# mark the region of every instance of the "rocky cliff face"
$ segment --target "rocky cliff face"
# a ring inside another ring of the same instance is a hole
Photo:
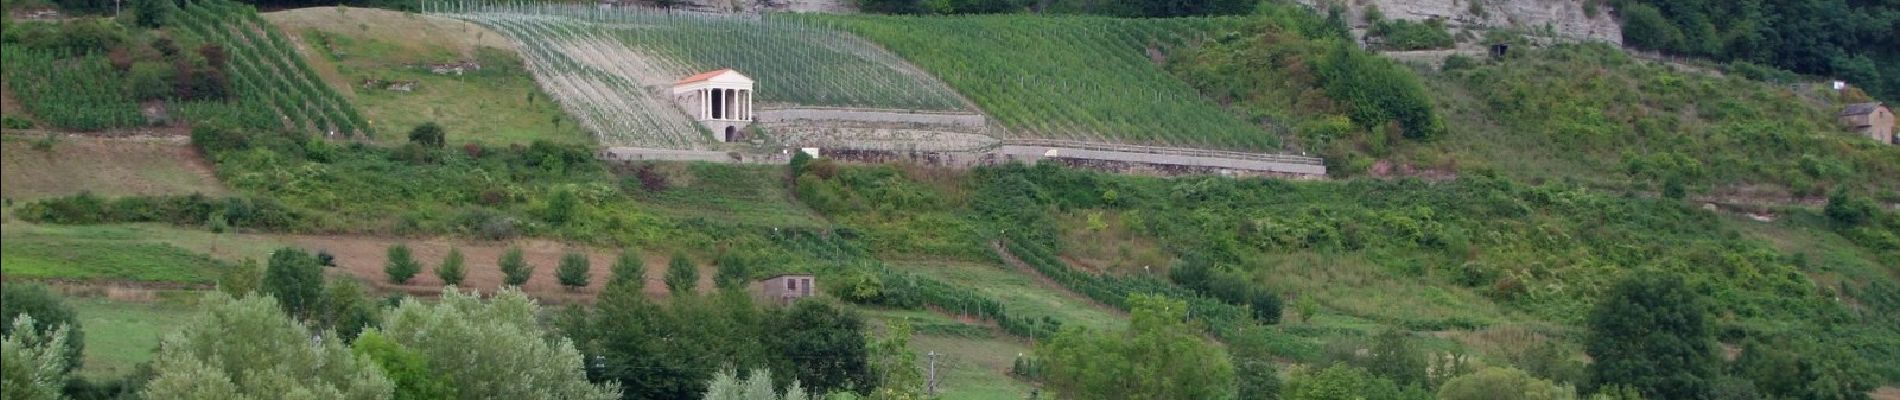
[[[1388,19],[1423,21],[1435,19],[1443,20],[1454,34],[1470,31],[1471,35],[1458,35],[1467,38],[1482,38],[1484,32],[1491,29],[1508,29],[1551,41],[1564,42],[1594,41],[1622,45],[1621,29],[1607,0],[1299,0],[1304,4],[1317,8],[1325,8],[1328,4],[1349,6],[1351,21],[1359,31],[1365,28],[1364,15],[1368,8],[1374,6]],[[1594,6],[1586,6],[1585,2],[1595,2]]]

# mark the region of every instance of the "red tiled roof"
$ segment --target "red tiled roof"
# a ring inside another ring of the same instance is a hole
[[[681,79],[675,83],[677,85],[703,81],[708,80],[716,76],[733,70],[729,68],[725,68],[701,73]]]

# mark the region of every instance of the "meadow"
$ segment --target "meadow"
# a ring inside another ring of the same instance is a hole
[[[131,231],[92,229],[73,229],[24,227],[21,223],[8,222],[0,236],[7,243],[6,251],[0,254],[0,271],[11,279],[44,279],[113,282],[152,282],[175,285],[208,285],[214,283],[218,273],[228,268],[228,264],[200,253],[184,249]]]
[[[79,374],[96,382],[104,382],[136,373],[140,364],[151,361],[163,336],[169,334],[177,328],[177,324],[193,315],[196,296],[194,292],[181,292],[177,295],[151,301],[123,301],[104,298],[90,298],[76,299],[70,302],[79,317],[79,322],[85,329],[85,349]]]

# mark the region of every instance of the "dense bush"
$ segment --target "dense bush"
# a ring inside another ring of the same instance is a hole
[[[1451,48],[1454,44],[1454,39],[1442,20],[1432,19],[1421,23],[1404,20],[1382,20],[1374,22],[1366,34],[1370,37],[1380,38],[1378,48],[1394,50],[1422,50]]]
[[[1324,17],[1301,7],[1286,5],[1263,5],[1259,14],[1231,31],[1199,46],[1189,47],[1169,60],[1167,69],[1208,96],[1236,103],[1232,109],[1266,123],[1295,127],[1303,149],[1326,153],[1329,163],[1338,163],[1363,152],[1383,158],[1401,138],[1430,139],[1445,130],[1420,80],[1403,66],[1360,49],[1351,39],[1337,10]],[[1429,30],[1430,25],[1406,23],[1403,27]],[[1351,168],[1332,168],[1337,173],[1351,173]],[[1349,118],[1349,126],[1338,123]]]
[[[44,199],[23,205],[16,212],[20,219],[37,222],[67,224],[86,224],[140,222],[161,222],[184,226],[205,226],[211,221],[220,221],[232,227],[265,230],[281,230],[296,226],[299,222],[298,214],[273,198],[263,197],[233,197],[218,199],[196,194],[184,196],[133,196],[107,200],[85,192],[77,195]]]
[[[1435,85],[1438,90],[1468,93],[1472,98],[1459,119],[1481,118],[1502,125],[1495,129],[1463,124],[1459,147],[1491,148],[1484,161],[1519,179],[1571,177],[1605,185],[1627,185],[1629,180],[1653,190],[1675,178],[1689,193],[1763,184],[1799,197],[1820,196],[1840,186],[1861,193],[1895,189],[1894,180],[1874,178],[1900,174],[1900,158],[1892,157],[1892,146],[1876,146],[1841,130],[1834,118],[1839,103],[1809,101],[1810,92],[1735,78],[1687,73],[1638,61],[1613,47],[1597,45],[1567,45],[1516,52],[1511,60],[1443,74]],[[1642,143],[1642,150],[1634,151],[1630,143]],[[1511,140],[1510,146],[1489,143]]]

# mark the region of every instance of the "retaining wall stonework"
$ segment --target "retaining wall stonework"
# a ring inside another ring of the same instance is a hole
[[[1298,0],[1304,5],[1322,9],[1330,4],[1349,4],[1348,22],[1361,31],[1366,27],[1364,16],[1369,7],[1376,6],[1386,19],[1398,19],[1414,21],[1443,20],[1453,32],[1470,31],[1481,38],[1484,31],[1495,28],[1516,30],[1540,37],[1566,42],[1604,42],[1620,46],[1623,42],[1620,25],[1608,0],[1353,0],[1349,1],[1329,0]],[[1586,11],[1585,1],[1596,1],[1594,14]]]

